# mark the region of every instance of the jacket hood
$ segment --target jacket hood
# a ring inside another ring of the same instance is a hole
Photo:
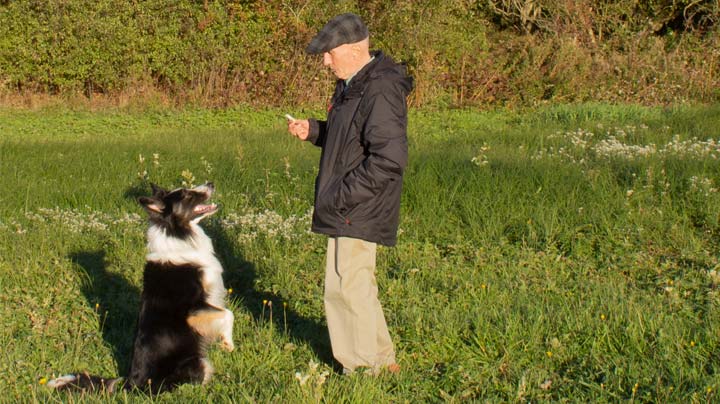
[[[352,80],[350,85],[350,89],[356,88],[357,90],[365,86],[355,84],[366,83],[370,78],[374,79],[378,78],[396,83],[404,92],[406,97],[411,92],[414,87],[414,82],[412,77],[407,74],[407,67],[403,64],[397,63],[390,57],[386,55],[381,51],[372,51],[370,55],[375,58],[358,72]]]

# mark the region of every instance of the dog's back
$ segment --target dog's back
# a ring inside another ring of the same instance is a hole
[[[170,388],[182,383],[199,383],[203,381],[210,370],[204,359],[203,337],[189,325],[188,320],[192,313],[210,309],[206,302],[207,297],[202,284],[202,269],[194,265],[178,265],[148,261],[145,266],[144,273],[143,290],[135,340],[131,370],[128,381],[132,387],[147,387],[153,390],[153,382],[159,387]]]

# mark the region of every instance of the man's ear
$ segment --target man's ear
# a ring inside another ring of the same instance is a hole
[[[149,213],[162,213],[165,206],[163,202],[157,199],[153,198],[145,197],[138,197],[138,201]]]

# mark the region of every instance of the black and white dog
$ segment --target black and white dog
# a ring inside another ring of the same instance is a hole
[[[231,352],[234,348],[232,333],[234,316],[225,306],[226,291],[223,284],[222,267],[215,255],[211,241],[198,224],[201,220],[217,211],[216,204],[206,204],[215,189],[211,182],[191,189],[183,188],[168,191],[152,184],[153,196],[138,198],[139,202],[149,214],[149,228],[147,232],[147,252],[140,307],[130,372],[126,380],[115,378],[107,379],[83,373],[66,375],[48,382],[48,386],[56,389],[113,391],[139,389],[153,393],[166,391],[185,383],[207,383],[214,371],[207,357],[207,347],[218,339],[223,349]]]

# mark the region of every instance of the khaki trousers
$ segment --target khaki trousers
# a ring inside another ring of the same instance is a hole
[[[395,353],[378,296],[378,290],[375,276],[376,260],[376,244],[359,239],[343,237],[329,237],[327,250],[324,301],[330,339],[334,357],[342,364],[345,369],[351,371],[358,367],[367,367],[371,369],[379,369],[395,362]]]

